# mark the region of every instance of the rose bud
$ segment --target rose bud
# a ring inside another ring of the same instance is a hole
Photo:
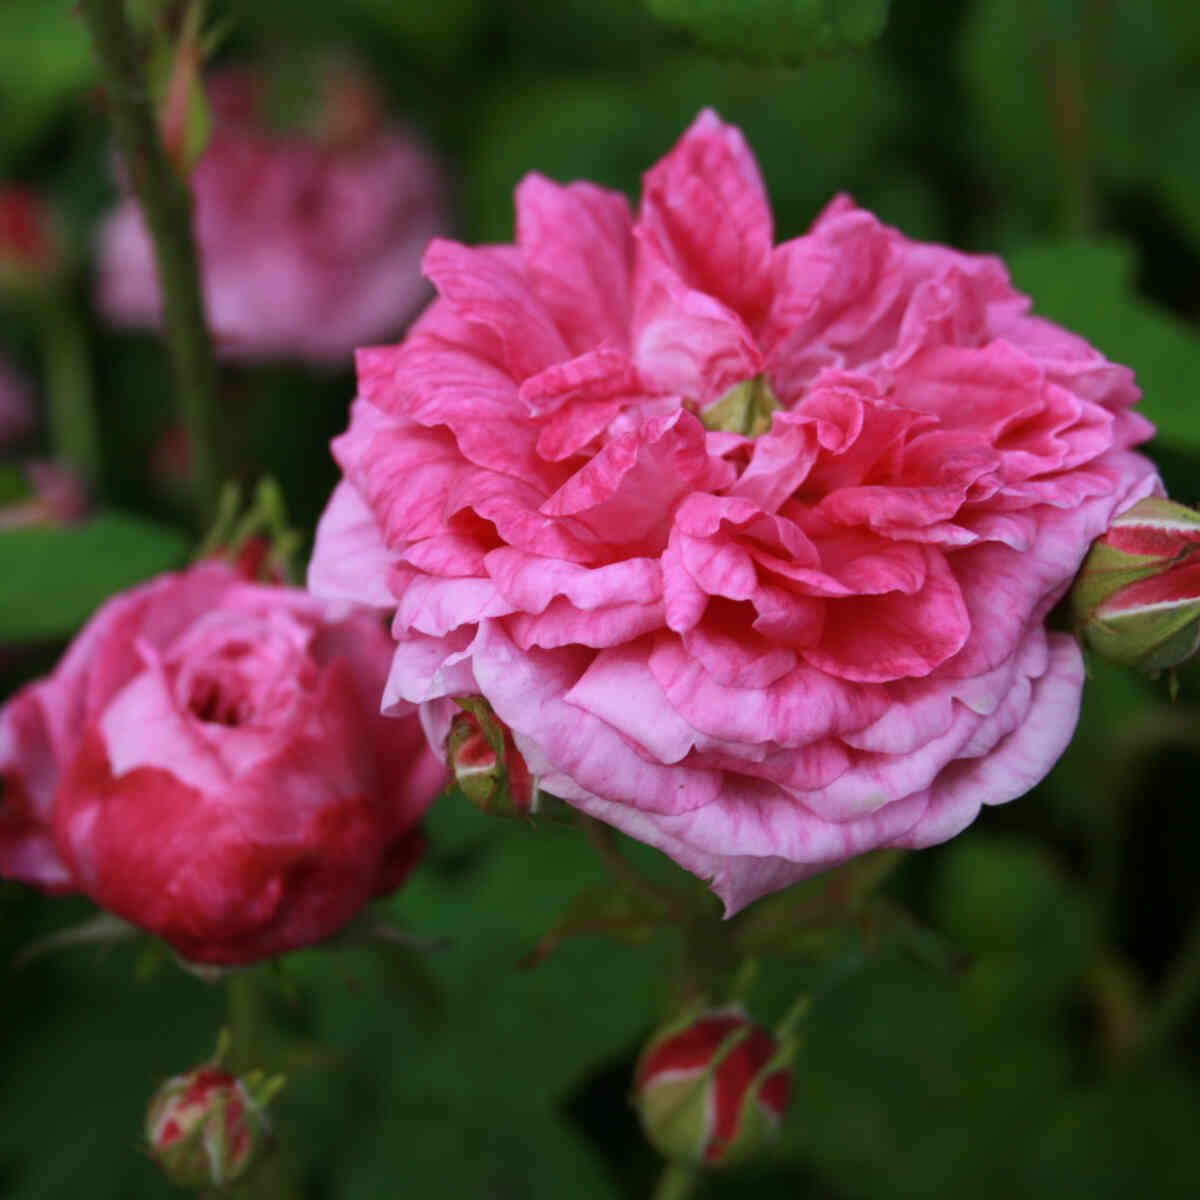
[[[506,817],[529,817],[539,810],[540,793],[537,784],[515,744],[510,730],[496,718],[487,702],[478,697],[457,699],[463,710],[453,718],[446,742],[446,757],[455,781],[470,801],[483,812]]]
[[[32,190],[22,186],[0,186],[0,287],[16,290],[37,289],[52,281],[62,266],[64,257],[61,234],[54,217],[39,196]]]
[[[254,1160],[266,1128],[263,1110],[265,1099],[251,1094],[256,1089],[219,1066],[208,1064],[168,1079],[152,1098],[146,1117],[146,1136],[151,1154],[176,1186],[197,1190],[222,1187],[243,1175]],[[265,1090],[274,1091],[278,1083],[271,1083]]]
[[[703,1011],[688,1017],[656,1034],[642,1052],[635,1071],[634,1100],[647,1138],[666,1158],[684,1163],[723,1166],[753,1159],[770,1136],[778,1130],[789,1099],[791,1075],[787,1065],[792,1052],[749,1018],[739,1007]]]
[[[51,676],[26,686],[0,710],[0,773],[5,795],[0,817],[0,874],[54,891],[79,891],[117,915],[169,941],[184,958],[207,963],[247,962],[319,941],[342,929],[370,899],[395,889],[420,855],[419,818],[442,785],[444,770],[425,744],[414,709],[396,705],[392,719],[379,715],[378,702],[390,660],[388,640],[376,614],[318,602],[299,589],[250,583],[224,562],[207,560],[182,573],[165,575],[108,600],[81,631]]]
[[[212,124],[208,142],[191,175],[197,240],[207,310],[221,356],[245,361],[294,358],[316,363],[347,363],[355,347],[379,341],[401,329],[429,294],[420,272],[421,255],[429,239],[449,226],[450,208],[441,166],[420,140],[402,126],[389,122],[370,78],[336,58],[322,69],[307,64],[299,85],[283,71],[228,69],[214,73],[206,82]],[[98,244],[98,308],[118,326],[161,327],[162,311],[151,243],[127,178],[120,180],[124,198],[102,227]]]
[[[1172,668],[1191,658],[1200,645],[1200,514],[1178,503],[1160,497],[1143,500],[1115,519],[1106,533],[1095,542],[1074,585],[1071,597],[1072,614],[1087,646],[1099,656],[1117,664],[1151,672]]]

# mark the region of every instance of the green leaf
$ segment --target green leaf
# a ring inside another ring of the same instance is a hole
[[[811,1165],[836,1182],[838,1195],[884,1198],[967,1195],[983,1200],[1019,1195],[1016,1164],[1065,1085],[1070,1069],[1070,1057],[1058,1034],[1034,1036],[1017,1025],[982,1021],[967,990],[954,977],[928,971],[906,960],[897,950],[888,950],[824,986],[815,986],[794,1071],[795,1095],[779,1139],[780,1154]]]
[[[1195,1083],[1180,1073],[1165,1073],[1124,1078],[1070,1092],[1052,1110],[1030,1149],[1021,1186],[1013,1194],[1050,1197],[1085,1196],[1092,1200],[1116,1200],[1135,1195],[1153,1196],[1157,1200],[1184,1200],[1196,1196],[1197,1179],[1194,1146],[1196,1102]]]
[[[1080,983],[1094,955],[1095,925],[1085,897],[1063,877],[1040,843],[1013,837],[978,834],[955,842],[939,855],[933,894],[935,924],[976,957],[964,980],[982,1015],[998,1018],[1001,1025],[1011,1026],[1021,1022],[1045,1023],[1061,1015],[1063,999]]]
[[[0,642],[18,643],[67,637],[72,634],[107,597],[162,571],[182,565],[188,555],[189,543],[185,534],[135,515],[110,510],[79,526],[24,527],[0,531]]]
[[[881,35],[886,22],[889,0],[648,0],[651,11],[664,21],[680,27],[709,49],[759,63],[799,64],[813,57],[861,45]]]
[[[1035,313],[1052,319],[1087,338],[1110,359],[1133,367],[1145,395],[1139,409],[1156,424],[1159,438],[1181,450],[1200,451],[1200,406],[1197,402],[1197,381],[1200,377],[1200,339],[1186,323],[1136,293],[1133,282],[1134,253],[1127,245],[1111,240],[1065,239],[1023,246],[1007,257],[1015,285],[1033,297]]]
[[[84,26],[69,0],[5,0],[0,6],[0,114],[0,166],[28,149],[69,105],[76,102],[92,76],[92,60]]]

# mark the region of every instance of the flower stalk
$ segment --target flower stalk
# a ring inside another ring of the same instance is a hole
[[[696,1194],[698,1184],[700,1180],[700,1173],[696,1168],[678,1163],[668,1162],[664,1166],[653,1193],[653,1200],[686,1200]]]
[[[55,288],[46,296],[40,316],[41,346],[51,445],[56,460],[70,468],[91,487],[98,484],[102,466],[100,442],[94,405],[92,366],[86,332],[70,297],[64,288]]]
[[[192,446],[195,505],[202,518],[216,509],[222,473],[217,405],[219,376],[212,341],[205,316],[187,186],[171,164],[160,137],[145,72],[122,0],[80,0],[79,9],[90,34],[100,77],[110,108],[114,129],[153,242],[176,389]]]

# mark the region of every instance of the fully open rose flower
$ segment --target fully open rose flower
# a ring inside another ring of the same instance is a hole
[[[99,904],[166,939],[191,960],[224,963],[247,961],[318,941],[345,925],[365,902],[397,886],[421,852],[416,823],[441,784],[444,770],[427,749],[413,709],[396,722],[377,715],[390,647],[376,615],[326,606],[298,590],[248,583],[223,563],[207,562],[179,575],[165,575],[108,601],[80,633],[52,675],[21,690],[0,713],[0,874],[54,891],[80,890]]]
[[[418,269],[428,239],[448,228],[448,203],[441,171],[429,151],[408,132],[385,122],[364,76],[330,65],[323,86],[315,77],[308,92],[317,108],[305,128],[285,134],[267,124],[272,99],[270,79],[240,69],[215,76],[208,87],[215,121],[211,140],[192,176],[196,230],[208,313],[221,354],[230,359],[296,358],[316,362],[346,360],[356,345],[397,333],[429,294]],[[128,193],[101,229],[98,250],[98,304],[106,316],[117,325],[158,327],[162,319],[152,247],[137,203]]]
[[[1149,436],[1132,375],[1065,330],[1032,315],[998,260],[910,241],[840,196],[805,235],[775,247],[765,188],[741,134],[706,111],[646,178],[636,219],[622,196],[583,182],[564,187],[532,174],[517,189],[516,246],[470,248],[437,240],[423,262],[440,295],[400,346],[359,352],[359,391],[348,432],[333,444],[345,476],[323,517],[309,583],[317,592],[395,608],[396,650],[385,705],[420,703],[432,743],[442,742],[462,696],[483,695],[544,790],[660,849],[713,884],[729,909],[874,847],[922,847],[952,837],[988,805],[1022,795],[1048,771],[1073,734],[1084,674],[1073,638],[1047,632],[1044,620],[1110,518],[1159,486],[1151,463],[1128,449]]]

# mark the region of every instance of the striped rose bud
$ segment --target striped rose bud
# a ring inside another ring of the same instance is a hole
[[[1200,644],[1200,514],[1168,499],[1152,498],[1143,500],[1114,520],[1108,531],[1095,542],[1074,585],[1070,600],[1075,622],[1089,648],[1108,661],[1150,672],[1172,668],[1192,657]]]
[[[152,1155],[175,1185],[198,1190],[221,1187],[243,1175],[252,1163],[265,1126],[259,1105],[244,1082],[219,1066],[207,1064],[167,1080],[152,1099],[147,1115],[146,1135]]]
[[[643,1051],[635,1071],[634,1102],[649,1141],[669,1160],[697,1165],[722,1166],[752,1160],[780,1124],[789,1098],[791,1074],[788,1064],[793,1050],[751,1021],[740,1008],[731,1007],[694,1013],[655,1035]]]
[[[499,816],[527,818],[539,811],[541,798],[537,783],[515,745],[511,731],[495,715],[489,704],[481,697],[458,697],[456,702],[462,710],[454,716],[447,738],[446,755],[456,783],[475,806],[484,812]]]

